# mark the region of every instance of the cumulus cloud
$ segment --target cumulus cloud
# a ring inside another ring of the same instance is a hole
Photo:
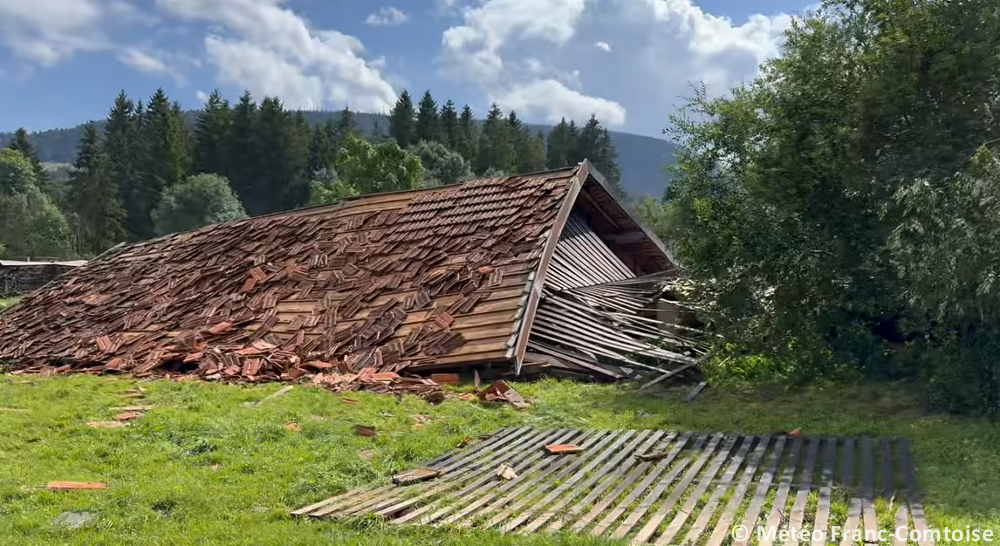
[[[98,50],[107,47],[109,42],[101,25],[107,6],[96,0],[1,0],[0,5],[0,41],[17,56],[47,66],[51,66],[80,50]]]
[[[380,8],[378,12],[370,14],[366,19],[366,24],[380,26],[387,26],[398,25],[406,22],[410,18],[405,13],[397,8],[389,6]]]
[[[690,0],[484,0],[461,11],[461,21],[442,33],[441,73],[455,80],[481,86],[484,93],[518,106],[518,113],[532,111],[537,118],[551,120],[566,116],[582,121],[593,112],[607,124],[624,123],[626,109],[643,111],[641,116],[630,116],[630,127],[654,134],[667,123],[666,117],[693,83],[706,83],[712,92],[720,93],[756,74],[759,64],[779,53],[782,34],[791,21],[791,16],[754,14],[742,23],[707,13]],[[605,57],[613,42],[617,51],[631,54]],[[598,32],[605,40],[593,41]]]
[[[156,0],[157,6],[167,13],[183,20],[204,22],[214,29],[204,40],[207,58],[216,69],[220,81],[249,89],[254,95],[278,95],[288,108],[316,108],[341,107],[347,103],[361,110],[380,111],[390,109],[397,95],[381,73],[381,60],[366,60],[364,46],[354,37],[332,30],[316,29],[298,14],[282,6],[282,0]]]
[[[183,56],[155,50],[136,47],[126,47],[118,53],[118,60],[124,64],[138,71],[150,74],[159,74],[171,76],[178,84],[182,85],[186,83],[181,64],[197,64],[197,61],[188,59]]]
[[[562,118],[577,120],[584,120],[595,114],[605,125],[620,126],[626,122],[626,112],[624,107],[616,102],[601,98],[588,96],[567,87],[561,82],[550,79],[539,79],[516,86],[500,95],[494,95],[490,98],[506,110],[514,110],[522,117],[530,117],[556,123]]]

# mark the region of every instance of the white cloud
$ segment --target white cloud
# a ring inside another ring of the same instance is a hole
[[[374,111],[389,110],[396,99],[394,90],[381,73],[382,61],[365,60],[363,45],[356,38],[331,30],[315,29],[298,14],[282,6],[283,0],[156,0],[156,4],[167,13],[182,19],[207,23],[217,30],[205,37],[205,48],[209,62],[216,67],[220,81],[247,88],[258,97],[265,95],[278,95],[289,108],[340,107],[347,103],[361,110]]]
[[[136,47],[127,47],[119,52],[118,57],[119,61],[138,71],[150,74],[159,74],[171,76],[179,85],[187,83],[180,66],[183,61],[181,57],[160,51],[143,49]]]
[[[196,91],[195,95],[198,101],[203,104],[207,102],[209,98],[209,94],[201,90],[197,90],[199,91]]]
[[[47,66],[51,66],[80,50],[98,50],[108,46],[108,41],[102,29],[102,22],[105,6],[97,0],[0,0],[0,40],[19,57]]]
[[[550,79],[539,79],[518,86],[501,95],[494,95],[490,98],[506,110],[514,110],[522,117],[530,117],[556,123],[562,118],[577,120],[586,120],[593,114],[607,126],[623,126],[627,118],[625,108],[616,102],[601,98],[588,96],[568,88],[561,82]]]
[[[398,9],[390,6],[380,8],[378,12],[370,14],[366,19],[365,24],[381,26],[387,26],[398,25],[406,22],[409,18],[405,13]]]
[[[532,112],[537,118],[550,120],[565,116],[580,120],[594,113],[606,123],[624,122],[626,109],[642,112],[630,117],[630,129],[657,134],[681,95],[689,95],[690,84],[704,82],[712,93],[725,93],[730,87],[756,75],[759,64],[779,53],[781,37],[791,20],[790,15],[752,15],[743,23],[707,13],[690,0],[481,0],[477,5],[461,10],[461,22],[442,33],[441,69],[446,76],[479,87],[483,93],[518,106],[518,114]],[[603,54],[611,51],[612,42],[619,54],[612,58]],[[597,33],[604,39],[595,43]]]

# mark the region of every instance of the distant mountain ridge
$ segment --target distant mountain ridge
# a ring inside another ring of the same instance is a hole
[[[638,197],[645,195],[662,197],[668,183],[667,176],[664,171],[664,166],[675,161],[676,146],[672,143],[662,139],[615,131],[609,131],[619,154],[618,163],[622,172],[622,185],[631,196]],[[71,163],[75,160],[78,144],[83,133],[83,124],[71,128],[53,129],[30,134],[42,162]],[[355,119],[359,128],[367,134],[372,134],[377,124],[384,132],[388,132],[388,119],[382,114],[355,113]],[[303,113],[312,123],[321,123],[338,113],[309,111]],[[548,125],[527,124],[534,131],[542,131],[546,136],[553,127]],[[0,133],[0,147],[5,147],[12,137],[11,133]],[[185,111],[185,116],[192,124],[199,114],[199,110]],[[99,121],[97,125],[102,126],[104,121]]]

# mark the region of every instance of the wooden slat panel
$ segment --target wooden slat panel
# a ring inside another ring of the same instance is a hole
[[[848,439],[780,436],[759,438],[752,436],[659,431],[618,431],[542,430],[521,428],[504,430],[470,448],[449,453],[420,467],[438,470],[439,474],[427,482],[352,490],[295,511],[294,515],[345,518],[377,515],[395,524],[424,524],[482,528],[498,527],[502,533],[565,529],[603,537],[628,540],[632,545],[686,543],[715,546],[726,543],[736,522],[753,531],[760,522],[775,536],[780,526],[801,531],[809,520],[815,533],[807,546],[828,546],[832,498],[840,462],[842,483],[853,484],[855,457],[860,461],[860,486],[849,494],[853,502],[843,542],[850,545],[860,525],[871,530],[865,518],[877,518],[873,489],[876,483],[897,491],[892,514],[880,514],[908,530],[912,513],[914,529],[929,527],[919,499],[908,443],[901,439],[894,449],[889,439],[865,437]],[[550,443],[575,443],[583,449],[572,454],[553,454],[542,447]],[[681,541],[678,537],[710,487],[714,490]],[[505,481],[496,475],[500,464],[510,465],[517,476]],[[897,470],[892,451],[898,454],[904,488],[893,483]],[[820,489],[816,508],[808,509],[810,491]],[[796,546],[800,535],[792,533],[782,546]],[[777,541],[767,537],[756,541],[757,546],[774,546]],[[752,545],[753,536],[732,542],[732,546]],[[813,473],[822,458],[820,474],[813,480]],[[862,503],[872,500],[867,517]],[[905,546],[905,541],[894,540],[894,546]],[[926,540],[918,546],[935,546]],[[773,506],[764,510],[773,495]],[[711,523],[712,533],[704,533]]]

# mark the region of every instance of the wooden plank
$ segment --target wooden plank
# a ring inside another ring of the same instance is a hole
[[[789,528],[797,531],[790,536],[786,546],[796,546],[799,541],[799,533],[802,529],[807,505],[812,485],[812,479],[820,443],[820,438],[816,437],[811,437],[806,459],[798,488],[791,511],[789,521]]]
[[[781,458],[781,449],[776,445],[775,451],[758,484],[757,490],[752,498],[745,515],[743,525],[748,529],[752,530],[756,528],[756,523],[762,509]],[[802,441],[802,437],[796,437],[793,442],[792,450],[782,478],[782,483],[775,497],[773,512],[778,512],[780,524],[780,510],[784,508],[785,503],[797,463]],[[744,539],[734,541],[734,546],[746,546],[752,538],[752,533],[748,533]],[[768,537],[766,541],[771,542]]]
[[[930,528],[926,519],[917,485],[914,468],[912,462],[909,441],[904,438],[900,438],[897,443],[897,449],[899,450],[910,513],[913,520],[913,525],[920,535],[919,546],[934,546],[936,542],[929,532]]]
[[[649,388],[684,371],[700,364],[701,360],[695,362],[689,363],[668,372],[642,385],[639,389],[641,391]]]
[[[900,502],[897,506],[895,520],[893,542],[893,546],[908,546],[909,542],[909,511],[905,502]]]
[[[849,546],[853,545],[852,535],[858,527],[861,517],[861,502],[856,494],[852,494],[848,507],[847,519],[842,530],[844,534],[841,542],[841,546]],[[850,490],[853,490],[854,465],[854,438],[848,437],[844,443],[844,460],[843,481],[842,485]]]
[[[451,476],[450,480],[430,488],[418,495],[387,506],[376,507],[374,514],[385,517],[397,514],[421,502],[430,497],[461,487],[459,494],[469,489],[477,487],[489,481],[496,480],[492,472],[483,472],[487,467],[494,468],[502,463],[508,463],[518,471],[522,471],[526,466],[537,459],[539,442],[564,441],[578,436],[581,431],[562,429],[549,434],[533,436],[529,441],[522,442],[512,448],[476,464],[467,466]],[[535,451],[535,455],[526,459],[518,460],[519,455]],[[475,480],[470,484],[463,486],[469,478]]]
[[[458,491],[448,494],[447,496],[399,517],[394,523],[404,523],[433,509],[439,508],[430,515],[424,516],[420,519],[421,524],[431,523],[457,509],[462,510],[448,519],[443,523],[449,523],[458,519],[489,500],[485,499],[472,500],[496,488],[494,472],[481,472],[479,477],[461,487]],[[522,452],[530,454],[527,458],[522,460],[511,459],[509,464],[516,474],[523,474],[543,456],[543,452],[536,448],[541,444],[536,444],[534,449],[528,449]],[[547,441],[557,438],[563,440],[577,437],[580,432],[571,430],[556,438],[550,437]],[[505,490],[513,487],[514,481],[509,481],[501,487]],[[451,501],[450,505],[438,508],[444,500]],[[461,503],[472,501],[470,505],[463,507]]]
[[[575,457],[561,457],[556,459],[562,459],[563,467],[556,473],[550,476],[542,476],[543,480],[531,490],[525,492],[521,498],[494,517],[485,527],[492,527],[501,523],[512,515],[517,514],[517,519],[521,521],[530,517],[530,512],[525,512],[524,508],[557,484],[561,483],[582,466],[588,462],[588,458],[583,456]],[[615,439],[625,439],[624,435],[616,432],[609,432],[595,444],[587,447],[588,452],[596,453],[603,449]],[[512,521],[501,529],[504,533],[514,529],[518,525],[517,521]],[[511,501],[517,496],[514,492],[509,495]]]
[[[864,530],[864,541],[877,543],[879,536],[877,519],[875,513],[874,497],[875,477],[873,438],[864,436],[861,443],[862,453],[862,486],[861,490],[862,512],[862,518]]]
[[[642,445],[635,449],[625,461],[610,468],[606,465],[599,473],[586,483],[595,486],[588,495],[568,510],[565,516],[555,519],[547,529],[550,533],[560,530],[566,522],[569,522],[601,495],[604,491],[616,482],[630,470],[639,460],[633,453],[642,453],[655,446],[662,436],[654,433]],[[667,445],[678,435],[672,431],[663,439],[664,445]]]
[[[657,540],[655,544],[665,546],[671,543],[697,505],[702,496],[706,492],[728,456],[730,450],[723,450],[692,493],[686,503]],[[726,471],[731,480],[753,442],[753,437],[734,436],[734,442],[738,442],[743,439],[741,446]],[[633,544],[638,543],[634,539]]]
[[[544,247],[536,269],[537,274],[529,294],[524,313],[521,321],[514,353],[515,365],[515,375],[520,375],[520,370],[527,347],[529,337],[540,300],[547,270],[563,229],[568,220],[574,204],[584,182],[588,176],[589,168],[585,164],[579,168],[567,191],[553,224]]]
[[[645,460],[621,479],[617,487],[603,499],[594,505],[593,509],[575,522],[571,528],[574,531],[578,532],[588,526],[592,521],[603,513],[610,505],[642,476],[654,463]],[[675,454],[688,442],[693,433],[688,432],[678,436],[674,444]]]
[[[685,402],[690,403],[705,389],[707,385],[707,381],[702,381],[695,386],[685,398]]]
[[[793,443],[792,450],[783,471],[779,487],[774,498],[772,510],[768,519],[765,523],[765,528],[769,534],[773,530],[776,532],[781,522],[785,509],[789,492],[797,468],[798,460],[803,442],[803,437],[796,437]],[[767,534],[759,540],[758,546],[771,546],[773,543],[774,536]]]
[[[525,434],[514,437],[499,456],[492,450],[482,452],[475,457],[464,458],[440,470],[448,475],[445,481],[432,484],[427,484],[405,489],[395,488],[385,496],[354,505],[344,510],[341,516],[348,516],[359,515],[368,511],[377,511],[400,501],[400,497],[406,493],[417,490],[423,493],[412,498],[410,503],[400,509],[410,506],[431,495],[438,491],[445,490],[455,485],[456,481],[477,470],[489,461],[502,461],[514,456],[529,446],[533,446],[540,439],[547,438],[565,431],[532,430],[528,429]]]
[[[565,492],[579,482],[600,464],[616,454],[623,457],[629,452],[620,450],[621,446],[627,441],[634,438],[633,444],[637,444],[646,434],[637,435],[635,431],[627,431],[617,435],[616,441],[599,454],[590,459],[588,463],[531,507],[524,510],[503,528],[503,532],[509,532],[521,525],[540,509],[559,498],[562,507],[570,500]],[[540,517],[535,520],[535,530],[548,519]]]
[[[734,461],[715,490],[686,535],[684,542],[693,544],[698,540],[712,518],[715,509],[721,501],[721,497],[725,494],[735,477],[736,472],[741,461]],[[748,462],[746,471],[752,474],[767,448],[771,438],[764,435],[759,441],[756,448]],[[752,441],[753,437],[748,437],[748,441]]]
[[[880,437],[880,444],[881,474],[882,474],[881,483],[881,489],[884,497],[890,499],[894,497],[896,492],[893,474],[893,458],[889,437]]]
[[[723,438],[723,434],[715,434],[709,442],[693,465],[687,467],[695,457],[693,453],[675,466],[667,476],[663,478],[613,533],[613,537],[617,539],[624,538],[640,521],[685,467],[688,470],[669,496],[655,513],[651,522],[655,520],[655,525],[652,526],[652,532],[666,516],[700,470],[709,459]],[[702,449],[702,439],[694,446],[694,450]]]
[[[677,442],[668,455],[656,464],[641,482],[633,488],[631,492],[594,527],[590,533],[594,536],[601,536],[646,490],[674,461],[686,444],[691,435],[687,433]],[[695,449],[700,448],[705,439],[705,435],[698,435],[695,442]],[[622,493],[632,482],[626,481],[621,485]],[[686,462],[678,464],[678,468],[684,465]]]
[[[633,544],[643,543],[649,540],[657,530],[660,524],[672,510],[675,504],[691,485],[714,451],[718,438],[704,451],[702,456],[689,470],[667,498],[632,540]],[[707,474],[714,476],[736,443],[737,436],[728,435],[722,448],[716,456]],[[693,498],[696,493],[692,493]]]
[[[550,477],[554,480],[558,480],[566,466],[572,462],[580,462],[580,457],[554,456],[550,453],[543,451],[541,459],[534,468],[528,470],[524,476],[520,476],[500,489],[499,494],[488,494],[477,502],[491,502],[483,508],[476,508],[475,517],[480,518],[503,508],[510,502],[524,494],[541,481]],[[591,435],[582,439],[580,444],[587,445],[597,441],[600,445],[609,441],[614,437],[603,431],[595,435]],[[485,526],[492,527],[500,523],[510,512],[503,511],[489,521]],[[463,521],[456,522],[461,526],[466,527],[472,526],[473,518]],[[537,472],[543,468],[545,472]]]
[[[814,519],[813,529],[818,532],[811,542],[811,546],[827,546],[829,533],[828,527],[835,473],[838,448],[838,438],[828,438],[824,459],[824,466],[816,513]]]
[[[708,546],[720,546],[725,539],[729,535],[738,510],[741,505],[756,472],[757,464],[750,464],[747,469],[741,481],[736,488],[707,543]],[[781,436],[777,439],[769,460],[767,468],[773,469],[780,455],[787,440],[787,436]]]
[[[455,460],[460,454],[464,457],[474,455],[493,446],[510,439],[529,430],[526,426],[512,429],[502,429],[496,433],[489,439],[472,447],[472,449],[466,451],[460,450],[455,450],[426,463],[425,466],[434,467],[440,463]],[[339,499],[344,500],[350,499],[361,500],[360,495],[370,496],[374,491],[366,488],[357,488],[319,502],[291,512],[293,516],[307,515],[314,511],[331,505]],[[385,486],[381,489],[389,490],[392,486]]]

